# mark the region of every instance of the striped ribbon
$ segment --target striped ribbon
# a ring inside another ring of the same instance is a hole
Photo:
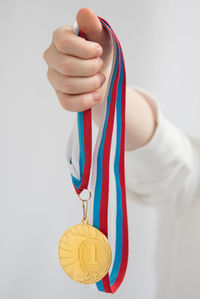
[[[113,45],[113,56],[112,67],[108,82],[108,86],[103,104],[101,122],[98,132],[93,156],[92,160],[92,121],[91,108],[82,112],[77,112],[77,117],[75,120],[74,126],[68,141],[67,154],[67,159],[73,185],[78,195],[85,189],[93,190],[93,198],[91,206],[90,215],[93,225],[106,235],[111,245],[112,253],[112,263],[109,273],[106,274],[103,279],[97,282],[95,287],[100,291],[108,293],[115,293],[124,279],[128,262],[128,225],[126,199],[125,176],[124,166],[125,150],[125,110],[126,88],[126,74],[123,54],[120,43],[110,25],[103,18],[98,17],[102,24],[109,33],[112,39]],[[114,144],[115,155],[113,166],[114,170],[115,184],[109,185],[110,162],[112,138],[115,135],[113,130],[116,118],[115,145]],[[79,30],[77,22],[72,26],[78,36],[85,38],[84,33]],[[109,199],[109,187],[115,185],[115,198]],[[92,172],[90,177],[91,164],[92,166]]]

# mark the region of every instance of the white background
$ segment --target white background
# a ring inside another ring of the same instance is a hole
[[[128,84],[139,86],[148,90],[158,98],[161,103],[163,112],[176,126],[195,136],[199,136],[199,128],[200,92],[199,88],[200,68],[200,37],[199,0],[177,0],[103,1],[38,1],[9,1],[0,1],[0,91],[1,105],[0,113],[1,149],[1,163],[0,242],[0,297],[6,299],[26,299],[67,298],[73,294],[74,298],[98,298],[104,294],[92,291],[83,285],[77,285],[65,275],[58,262],[57,249],[59,239],[64,230],[81,220],[81,205],[75,195],[65,158],[65,150],[74,115],[61,107],[52,88],[46,78],[47,67],[42,57],[43,52],[50,44],[52,32],[59,26],[73,23],[77,12],[82,7],[89,7],[111,24],[121,43],[125,58]],[[114,296],[118,299],[122,294],[129,299],[131,293],[119,290]]]

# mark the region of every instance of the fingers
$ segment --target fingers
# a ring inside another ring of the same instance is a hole
[[[103,50],[101,46],[96,42],[89,41],[84,39],[81,37],[76,35],[73,31],[71,27],[67,26],[63,26],[54,31],[53,35],[52,40],[55,45],[56,49],[61,53],[70,55],[85,59],[93,58],[102,55]]]
[[[73,112],[77,112],[84,111],[91,108],[91,107],[95,105],[100,101],[102,96],[100,90],[96,90],[95,92],[91,93],[86,93],[78,95],[72,95],[66,94],[60,91],[56,90],[55,91],[56,93],[60,103],[62,107],[66,110]]]
[[[105,76],[103,74],[99,73],[91,77],[73,77],[65,76],[56,71],[52,69],[48,69],[47,76],[50,83],[54,88],[55,89],[64,93],[70,94],[74,94],[87,93],[92,92],[100,88],[103,84],[105,80]]]
[[[101,57],[92,58],[88,59],[81,59],[81,58],[68,55],[60,53],[55,47],[52,43],[49,48],[45,52],[43,56],[45,60],[49,67],[64,75],[71,76],[91,76],[97,74],[103,65],[103,61]]]
[[[43,57],[48,66],[47,77],[54,89],[61,105],[64,109],[75,112],[87,110],[99,102],[102,97],[102,87],[106,79],[106,78],[100,71],[104,64],[104,60],[100,57],[103,52],[102,47],[96,42],[92,42],[84,39],[76,35],[73,31],[71,26],[63,26],[53,31],[52,41],[49,47],[43,52]]]

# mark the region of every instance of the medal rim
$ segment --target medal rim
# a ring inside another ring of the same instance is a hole
[[[108,239],[104,233],[102,232],[97,228],[90,224],[86,223],[79,223],[74,225],[73,225],[69,227],[69,228],[64,231],[60,238],[58,246],[58,256],[60,264],[63,270],[68,276],[69,277],[73,280],[80,283],[85,284],[93,284],[103,279],[108,273],[109,272],[112,261],[112,254],[111,247],[109,243]],[[101,235],[108,246],[109,252],[108,256],[109,258],[108,266],[108,270],[106,274],[102,277],[100,279],[88,282],[84,281],[80,281],[75,279],[68,274],[65,270],[61,262],[60,253],[60,244],[62,241],[62,239],[66,232],[74,227],[79,226],[81,225],[82,227],[83,225],[88,226],[94,230],[96,231]]]

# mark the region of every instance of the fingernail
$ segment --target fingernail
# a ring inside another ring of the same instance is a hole
[[[97,48],[97,55],[101,55],[103,51],[102,47],[98,45]]]
[[[104,63],[103,59],[99,57],[98,59],[99,59],[100,66],[102,69],[102,67]]]
[[[106,78],[105,77],[102,73],[99,73],[98,75],[100,79],[101,85],[103,85],[103,83],[104,83]]]
[[[97,102],[100,101],[101,97],[101,96],[100,92],[97,92],[93,93],[93,101]]]

